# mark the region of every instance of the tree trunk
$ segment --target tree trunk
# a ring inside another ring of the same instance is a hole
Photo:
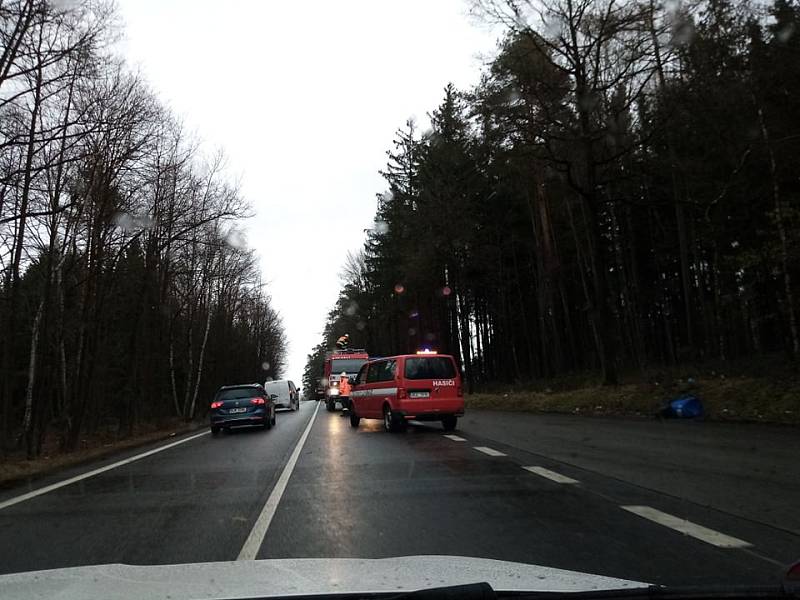
[[[44,294],[39,303],[35,317],[31,329],[31,341],[28,365],[28,377],[25,400],[25,409],[23,419],[22,430],[20,441],[25,440],[27,456],[30,460],[35,457],[34,447],[33,424],[34,394],[34,390],[36,378],[36,371],[38,354],[37,353],[40,331],[40,326],[44,312],[45,300]]]
[[[666,142],[670,164],[670,179],[679,245],[679,253],[686,328],[686,344],[694,350],[694,336],[691,291],[691,281],[689,271],[689,258],[685,218],[683,205],[680,198],[677,176],[677,158],[672,140],[671,132],[668,128],[666,132]],[[660,90],[664,92],[667,88],[662,59],[660,44],[655,27],[654,14],[655,8],[654,1],[650,0],[649,29],[654,50],[654,55]]]
[[[800,337],[798,333],[797,317],[795,310],[795,303],[789,267],[789,253],[782,205],[775,158],[768,130],[764,116],[763,109],[759,105],[758,110],[759,123],[762,135],[768,153],[773,201],[775,205],[775,217],[780,243],[780,257],[789,326],[789,330],[791,338],[791,354],[794,359],[800,356]]]
[[[196,402],[199,391],[203,368],[205,352],[213,314],[211,302],[212,297],[210,288],[207,303],[207,316],[203,338],[199,353],[196,379],[190,409],[186,419],[187,421],[194,418]]]

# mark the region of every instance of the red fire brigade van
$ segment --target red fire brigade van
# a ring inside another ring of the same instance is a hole
[[[427,421],[441,421],[445,430],[450,431],[455,429],[458,417],[464,415],[464,402],[461,378],[453,356],[431,352],[422,352],[411,355],[402,355],[372,360],[361,367],[351,393],[350,423],[357,428],[361,419],[382,419],[386,431],[398,431],[410,420]]]

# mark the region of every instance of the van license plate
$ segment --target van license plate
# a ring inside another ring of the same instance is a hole
[[[233,414],[238,413],[242,413],[246,412],[247,408],[231,408],[230,410],[229,408],[229,413]]]
[[[427,391],[418,391],[416,392],[410,392],[409,395],[410,398],[429,398],[431,394]]]

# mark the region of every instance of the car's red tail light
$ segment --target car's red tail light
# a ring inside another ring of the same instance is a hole
[[[222,401],[215,401],[211,403],[210,408],[213,409],[217,409],[222,407],[223,403]]]
[[[800,560],[789,567],[785,576],[785,580],[793,582],[800,582]]]
[[[265,399],[263,398],[258,397],[256,398],[252,398],[250,401],[251,404],[256,405],[265,405],[266,403]]]
[[[401,387],[399,388],[398,389],[398,399],[406,399],[407,397],[407,392],[406,388]]]

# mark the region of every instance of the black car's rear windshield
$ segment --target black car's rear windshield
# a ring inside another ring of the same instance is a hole
[[[263,391],[257,388],[249,387],[243,387],[241,388],[233,388],[219,391],[217,394],[216,399],[220,401],[224,401],[238,399],[260,397],[264,395]]]
[[[454,365],[451,359],[447,357],[420,357],[418,358],[408,358],[405,362],[405,378],[410,379],[450,379],[455,377],[456,373]]]

